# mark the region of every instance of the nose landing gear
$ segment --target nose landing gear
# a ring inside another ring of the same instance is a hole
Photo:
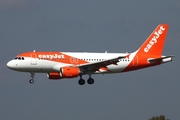
[[[34,82],[34,78],[33,80],[34,76],[34,73],[29,73],[31,74],[31,78],[33,78],[29,80],[29,83],[33,84]]]
[[[30,78],[29,83],[33,84],[35,82],[33,81],[35,80],[31,79]]]

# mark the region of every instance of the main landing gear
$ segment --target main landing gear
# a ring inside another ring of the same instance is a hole
[[[85,81],[82,77],[82,75],[80,75],[80,80],[78,81],[79,85],[84,85],[85,83]],[[89,78],[87,81],[87,83],[91,85],[92,84],[94,83],[94,79],[93,78],[92,79],[90,75]]]
[[[32,84],[34,83],[34,78],[33,80],[34,76],[34,73],[29,73],[31,74],[31,78],[33,78],[29,80],[29,83]]]

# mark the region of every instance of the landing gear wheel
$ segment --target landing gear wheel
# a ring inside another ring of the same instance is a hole
[[[33,81],[35,80],[31,79],[30,78],[29,83],[33,84],[35,82]]]
[[[79,85],[84,85],[85,84],[85,80],[81,79],[78,81]]]
[[[90,78],[87,80],[88,85],[89,84],[93,84],[94,83],[94,79]]]
[[[31,74],[31,79],[29,81],[30,84],[33,84],[34,82],[34,80],[33,79],[35,74],[33,72],[29,73]]]

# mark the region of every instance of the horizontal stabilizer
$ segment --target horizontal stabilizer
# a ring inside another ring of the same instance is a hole
[[[160,61],[162,62],[160,63],[164,63],[172,61],[172,57],[175,57],[172,55],[170,56],[164,56],[160,58],[151,58],[147,60],[151,63],[157,62]]]

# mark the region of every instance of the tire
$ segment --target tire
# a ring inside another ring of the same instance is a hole
[[[30,84],[33,84],[34,82],[33,78],[32,80],[31,78],[29,81]]]
[[[90,78],[87,80],[88,85],[89,84],[93,84],[94,83],[94,79]]]
[[[85,80],[81,79],[78,81],[79,85],[84,85],[85,84]]]

